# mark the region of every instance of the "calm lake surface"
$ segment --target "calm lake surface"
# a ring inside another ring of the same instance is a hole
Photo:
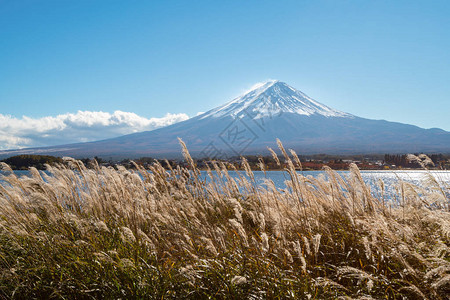
[[[430,175],[435,179],[446,193],[449,200],[450,198],[450,171],[437,171],[415,170],[401,170],[391,171],[378,170],[374,171],[360,171],[364,182],[370,186],[373,195],[378,198],[381,194],[380,179],[384,184],[384,198],[394,200],[395,195],[399,195],[400,181],[411,183],[415,185],[425,187],[430,179]],[[282,189],[286,188],[285,180],[289,180],[289,175],[283,171],[267,171],[265,175],[263,171],[253,171],[255,179],[258,183],[264,186],[264,183],[266,179],[272,180],[277,188]],[[327,177],[326,172],[322,171],[302,171],[304,172],[297,172],[307,177],[310,176],[314,177],[323,176]],[[350,175],[350,171],[337,171],[338,174],[345,179]],[[232,178],[238,177],[237,172],[229,172]],[[202,171],[202,174],[207,177],[206,171]],[[240,172],[241,176],[245,175],[245,172]]]
[[[390,171],[379,170],[375,171],[361,171],[362,178],[370,187],[375,197],[381,194],[380,185],[380,180],[382,180],[384,184],[384,194],[387,199],[396,197],[393,195],[398,195],[399,182],[402,181],[412,183],[419,186],[426,186],[426,182],[430,177],[431,174],[444,190],[449,198],[450,196],[450,171],[436,171],[414,170],[400,170]],[[267,171],[265,175],[263,171],[254,171],[254,176],[257,183],[263,186],[266,179],[272,180],[277,188],[282,189],[286,188],[285,180],[289,180],[289,175],[283,171]],[[304,171],[299,173],[308,176],[316,177],[321,176],[326,176],[325,171]],[[15,174],[19,176],[29,176],[29,171],[15,171]],[[345,178],[350,175],[350,171],[337,171],[338,174]],[[233,171],[229,171],[230,176],[237,179],[239,176],[237,172]],[[208,181],[208,177],[206,171],[201,171],[203,177]],[[243,170],[239,174],[248,178]],[[5,173],[0,171],[0,175]]]

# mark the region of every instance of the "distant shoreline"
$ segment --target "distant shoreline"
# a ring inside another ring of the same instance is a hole
[[[322,155],[310,157],[299,157],[299,163],[295,163],[295,169],[299,171],[319,171],[326,167],[338,171],[345,171],[349,169],[351,165],[356,165],[361,171],[384,171],[391,170],[395,171],[406,170],[450,170],[450,155],[439,154],[421,155],[427,159],[422,162],[416,155],[396,155],[384,154],[386,155],[368,156],[363,155],[348,157],[350,156],[340,156]],[[214,164],[224,164],[226,168],[230,170],[237,169],[242,169],[242,165],[245,161],[253,171],[262,170],[260,166],[264,163],[264,170],[271,171],[282,170],[289,167],[286,163],[284,157],[248,155],[240,157],[232,157],[225,160],[207,159],[193,159],[197,169],[202,170],[207,170],[210,168],[214,168]],[[179,167],[190,167],[185,160],[175,159],[168,160],[145,157],[133,160],[128,159],[116,160],[106,160],[99,157],[85,158],[78,159],[82,164],[88,168],[94,168],[98,166],[114,167],[120,165],[132,170],[137,165],[147,169],[157,163],[167,169]],[[45,170],[47,165],[63,165],[68,164],[66,160],[59,157],[39,155],[18,155],[0,161],[6,164],[12,169],[17,170],[27,170],[31,167],[41,170]],[[410,156],[416,159],[412,162],[408,157]]]

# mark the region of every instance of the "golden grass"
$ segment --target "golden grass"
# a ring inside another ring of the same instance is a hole
[[[430,178],[427,189],[400,183],[399,205],[387,205],[384,199],[375,199],[355,165],[350,168],[350,177],[346,181],[331,169],[325,169],[327,177],[305,177],[294,170],[302,166],[294,152],[290,150],[291,158],[279,142],[279,147],[287,163],[288,189],[278,190],[269,179],[264,186],[257,184],[245,159],[242,166],[248,176],[232,179],[223,163],[212,164],[207,173],[211,180],[203,179],[183,143],[183,152],[190,168],[165,169],[157,162],[147,171],[136,165],[137,170],[115,169],[96,166],[89,170],[79,161],[67,159],[68,165],[47,168],[51,176],[31,168],[31,177],[17,177],[12,173],[0,179],[5,182],[0,186],[0,298],[232,298],[236,299],[309,298],[415,298],[446,299],[450,291],[450,219],[448,191]]]

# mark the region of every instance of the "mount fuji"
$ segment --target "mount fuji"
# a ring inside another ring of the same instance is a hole
[[[450,153],[450,132],[439,129],[424,129],[416,126],[382,120],[374,120],[362,118],[329,107],[316,101],[300,91],[280,81],[269,81],[257,86],[243,95],[225,104],[190,119],[162,128],[100,141],[41,148],[1,151],[0,156],[9,156],[26,153],[31,154],[67,155],[75,157],[97,156],[106,157],[172,157],[180,155],[180,148],[177,137],[183,138],[193,156],[202,157],[224,157],[245,154],[267,154],[267,147],[276,147],[276,138],[280,139],[286,147],[292,148],[301,154],[325,153],[334,154],[430,152],[439,152]]]

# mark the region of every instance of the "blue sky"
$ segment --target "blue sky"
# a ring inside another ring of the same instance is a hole
[[[363,117],[403,122],[427,128],[436,127],[450,129],[450,1],[113,1],[72,1],[58,0],[52,1],[0,0],[0,122],[0,134],[9,134],[9,144],[0,138],[0,148],[52,144],[54,140],[35,142],[31,136],[45,135],[28,128],[27,134],[20,136],[23,123],[30,119],[37,121],[47,117],[47,123],[61,115],[72,114],[79,117],[78,111],[94,112],[103,111],[113,118],[115,111],[131,113],[146,120],[138,129],[152,129],[142,125],[151,119],[166,121],[168,112],[170,120],[195,115],[230,100],[257,82],[269,79],[279,79],[331,107]],[[15,138],[30,138],[28,144],[14,143]]]

